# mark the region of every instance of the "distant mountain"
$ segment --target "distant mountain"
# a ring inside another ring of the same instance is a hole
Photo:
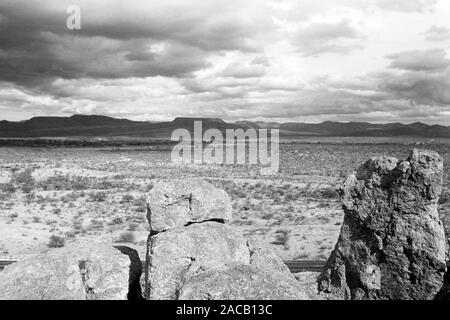
[[[126,119],[118,119],[105,116],[91,115],[74,115],[70,117],[35,117],[25,121],[16,122],[6,121],[0,121],[0,137],[92,137],[97,136],[101,137],[116,136],[144,137],[168,139],[176,128],[184,128],[193,133],[194,121],[201,121],[203,130],[214,128],[224,131],[228,129],[234,129],[241,128],[245,130],[252,128],[258,129],[265,128],[269,129],[274,128],[280,129],[280,135],[285,137],[306,136],[359,136],[378,137],[401,136],[412,136],[436,138],[450,138],[450,126],[430,125],[418,122],[410,124],[395,123],[383,124],[373,124],[365,122],[351,122],[345,123],[328,121],[316,124],[291,122],[287,123],[240,121],[228,123],[218,118],[197,118],[179,117],[167,122],[134,121]]]

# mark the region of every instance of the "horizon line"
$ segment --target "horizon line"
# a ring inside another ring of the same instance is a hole
[[[447,126],[442,124],[434,123],[429,123],[420,121],[406,122],[402,121],[388,122],[381,122],[359,121],[344,121],[326,120],[319,122],[286,121],[266,120],[251,120],[247,119],[231,120],[225,120],[221,118],[217,117],[191,116],[177,116],[169,120],[135,120],[130,118],[124,117],[117,117],[108,115],[100,114],[84,114],[76,113],[66,116],[51,116],[43,115],[33,116],[27,119],[19,120],[14,120],[0,119],[0,122],[4,122],[17,123],[25,122],[37,118],[71,118],[75,116],[82,116],[91,117],[96,116],[105,117],[118,120],[127,120],[135,122],[160,123],[172,122],[178,119],[193,119],[216,120],[220,120],[226,123],[233,124],[239,122],[255,122],[271,123],[284,124],[288,123],[309,124],[322,124],[327,122],[336,123],[348,124],[353,123],[363,123],[383,125],[392,124],[400,124],[404,125],[423,124],[429,126],[435,126],[450,127],[450,125]]]

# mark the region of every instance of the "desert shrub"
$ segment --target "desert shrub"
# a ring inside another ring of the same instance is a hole
[[[97,219],[92,219],[90,225],[90,227],[89,228],[93,230],[101,230],[103,227],[103,222]]]
[[[299,198],[299,194],[298,193],[290,192],[286,194],[284,198],[285,200],[285,202],[291,202],[297,200]]]
[[[324,208],[329,207],[329,203],[325,202],[322,202],[318,204],[317,207],[318,208]]]
[[[119,186],[121,185],[113,181],[108,180],[108,179],[105,178],[100,181],[98,181],[95,187],[98,189],[105,190],[111,189],[115,187]]]
[[[270,243],[277,245],[282,245],[286,247],[287,246],[287,242],[289,239],[289,234],[290,232],[291,231],[282,229],[283,230],[280,230],[276,231],[276,240]]]
[[[15,186],[11,183],[3,183],[5,184],[0,184],[0,190],[5,193],[14,193],[16,190]]]
[[[75,238],[76,234],[74,231],[67,231],[65,234],[66,237],[69,238]]]
[[[15,172],[13,175],[13,179],[19,184],[32,185],[34,184],[34,179],[32,176],[32,169],[28,168],[24,170],[19,172]]]
[[[72,178],[71,183],[71,188],[74,190],[85,190],[89,188],[90,186],[90,181],[88,177],[86,177],[76,176]]]
[[[137,223],[141,225],[145,223],[147,219],[145,215],[139,214],[138,215],[134,215],[131,217],[131,221],[134,221],[132,222]]]
[[[327,188],[321,191],[321,194],[323,198],[330,199],[337,198],[338,196],[338,194],[335,189],[330,187],[331,188]]]
[[[57,248],[64,247],[65,243],[65,238],[57,235],[52,235],[50,238],[49,242],[47,246],[50,248]]]
[[[143,196],[134,201],[133,204],[134,205],[137,212],[145,212],[147,210],[147,206],[145,197]]]
[[[122,196],[122,202],[130,202],[135,199],[134,198],[131,194],[130,194],[126,194]]]
[[[44,181],[43,181],[38,185],[44,190],[69,190],[71,189],[71,185],[70,180],[68,176],[60,175],[56,175],[48,178]]]
[[[107,195],[106,193],[101,191],[102,192],[94,192],[90,194],[90,201],[97,202],[102,202],[106,200],[107,199]]]
[[[116,225],[122,224],[123,223],[123,219],[120,217],[114,217],[111,222],[111,224]]]
[[[28,194],[32,191],[34,186],[33,184],[29,185],[30,184],[26,184],[22,185],[21,189],[23,193]]]
[[[18,213],[15,212],[15,213],[10,214],[9,217],[11,220],[14,220],[19,216]]]
[[[136,229],[140,226],[136,223],[130,223],[128,226],[129,231],[133,231],[138,230]]]
[[[267,220],[272,219],[274,217],[274,213],[269,212],[264,214],[261,216],[262,219]]]
[[[310,257],[309,256],[307,253],[306,253],[302,253],[298,255],[297,255],[294,260],[305,260]]]
[[[134,233],[130,232],[122,232],[116,242],[130,243],[134,243],[135,241],[135,237]]]

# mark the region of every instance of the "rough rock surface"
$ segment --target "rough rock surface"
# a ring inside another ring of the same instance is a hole
[[[443,225],[438,216],[437,205],[442,186],[443,164],[442,158],[435,152],[415,149],[406,161],[399,161],[394,158],[375,158],[366,162],[353,174],[349,176],[339,191],[341,196],[345,214],[344,221],[338,241],[327,263],[325,270],[318,279],[319,291],[336,294],[348,299],[433,299],[442,286],[445,269],[446,243]]]
[[[148,213],[148,219],[152,232],[156,233],[187,225],[191,223],[201,222],[209,220],[227,221],[231,218],[232,212],[231,203],[228,194],[223,190],[217,188],[205,181],[197,179],[191,180],[174,180],[158,182],[154,184],[153,188],[149,193],[147,197]]]
[[[297,281],[291,277],[287,277],[277,272],[273,273],[257,267],[249,265],[234,265],[222,270],[210,270],[199,274],[188,279],[180,290],[179,295],[179,300],[309,300],[303,289]]]
[[[271,273],[280,273],[295,280],[295,277],[291,273],[289,269],[280,257],[271,249],[263,246],[254,238],[254,237],[250,237],[247,241],[247,245],[250,253],[250,265],[254,266],[267,271]]]
[[[138,286],[140,276],[138,267],[134,267],[130,255],[136,254],[127,249],[125,254],[110,245],[97,243],[76,243],[60,249],[53,249],[47,253],[31,256],[9,266],[0,274],[0,300],[10,299],[15,300],[124,300],[128,298],[129,288],[135,285],[128,280],[133,279],[137,280]]]
[[[242,235],[229,226],[218,222],[204,222],[190,225],[186,227],[169,230],[155,235],[151,235],[149,241],[149,254],[147,258],[147,279],[146,298],[158,300],[168,300],[177,299],[178,292],[186,279],[200,270],[219,269],[229,264],[238,263],[249,264],[250,256],[245,240]]]

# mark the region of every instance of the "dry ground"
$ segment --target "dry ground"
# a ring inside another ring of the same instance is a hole
[[[232,198],[234,214],[231,224],[248,235],[253,235],[276,250],[284,260],[305,260],[326,259],[333,247],[339,233],[343,214],[334,188],[337,183],[344,180],[347,174],[372,156],[389,155],[404,159],[415,144],[415,140],[371,139],[351,139],[323,138],[289,142],[281,145],[281,170],[277,176],[260,176],[258,166],[226,166],[192,165],[182,167],[171,164],[169,150],[146,148],[28,148],[6,147],[0,149],[0,256],[18,256],[44,251],[53,246],[60,246],[79,237],[104,240],[113,243],[126,243],[135,247],[143,257],[148,230],[146,215],[145,195],[155,180],[171,178],[201,177],[226,190]],[[450,142],[439,140],[422,140],[419,146],[438,151],[445,159],[445,186],[440,209],[442,216],[450,215],[449,189]]]

